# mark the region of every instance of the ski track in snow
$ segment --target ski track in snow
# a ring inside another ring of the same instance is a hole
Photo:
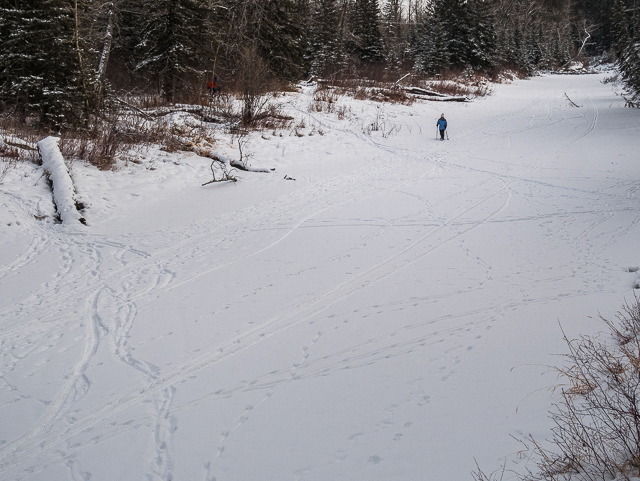
[[[156,271],[156,277],[148,288],[137,292],[134,298],[139,300],[168,286],[170,281],[159,279],[158,271],[162,274],[167,274],[167,269],[159,266],[175,257],[176,245],[157,255],[150,256],[145,252],[138,253],[142,258],[130,265],[126,264],[105,278],[99,277],[95,284],[89,279],[86,287],[76,287],[82,285],[81,278],[72,273],[71,264],[90,263],[97,267],[93,272],[97,273],[102,262],[99,252],[94,247],[99,241],[80,242],[81,237],[71,240],[71,246],[88,253],[91,260],[74,261],[69,246],[60,246],[60,251],[70,255],[63,255],[64,264],[57,278],[67,280],[44,285],[43,292],[36,292],[20,302],[18,308],[3,310],[2,315],[14,320],[11,325],[22,324],[14,329],[3,330],[0,339],[12,338],[16,334],[25,335],[24,319],[33,316],[34,311],[58,312],[60,307],[74,299],[93,292],[86,323],[85,352],[57,397],[40,423],[21,438],[3,447],[3,451],[13,449],[11,456],[14,463],[17,453],[27,449],[29,441],[37,440],[39,445],[43,434],[70,409],[70,399],[77,402],[90,387],[85,375],[88,364],[97,351],[100,341],[110,330],[102,321],[97,308],[99,297],[106,291],[106,287],[111,280],[124,277],[133,279],[132,283],[143,285],[150,272]],[[287,229],[275,242],[213,268],[218,269],[263,252],[284,239],[306,221],[324,211],[341,205],[332,203],[318,210],[315,202],[308,207],[314,210]],[[199,359],[162,380],[147,374],[147,379],[154,390],[166,391],[169,387],[158,388],[159,383],[166,385],[169,379],[184,377],[210,364]],[[198,245],[211,233],[207,230],[201,235],[190,238],[177,246],[179,250],[187,250],[192,259],[199,251],[207,254],[221,245],[217,242],[205,249]],[[115,328],[116,344],[115,355],[139,371],[142,364],[122,354],[124,341],[121,335],[122,325]],[[57,321],[55,317],[42,316],[30,322],[37,328],[30,335],[43,335],[40,325]],[[135,400],[139,401],[147,395],[136,397],[134,392],[124,396],[127,402],[121,402],[116,406],[121,409]],[[130,301],[116,300],[115,305],[121,309],[134,309]],[[123,251],[132,252],[126,246],[114,244],[121,249],[115,253],[115,259],[122,259]],[[193,281],[210,270],[192,275],[178,285]],[[57,323],[50,326],[49,330],[58,330],[67,323]],[[74,420],[74,424],[81,427],[83,420]],[[92,419],[96,419],[103,415],[100,410]],[[354,201],[351,195],[342,204]],[[406,185],[409,181],[402,181],[396,188]],[[27,309],[24,305],[33,305],[34,309]],[[71,436],[70,431],[65,431],[65,436]],[[259,212],[256,217],[263,217],[263,213]],[[238,344],[241,340],[235,340],[232,344]],[[258,337],[265,337],[262,332]],[[64,287],[60,284],[70,284]]]
[[[243,425],[272,398],[278,386],[296,381],[325,377],[338,372],[369,366],[459,337],[460,341],[451,341],[440,367],[442,382],[455,374],[462,355],[470,350],[495,319],[524,303],[544,303],[557,298],[583,295],[579,292],[533,297],[521,290],[522,298],[414,321],[316,358],[309,355],[325,333],[347,328],[339,323],[324,322],[301,347],[298,358],[290,366],[257,375],[223,387],[217,386],[187,401],[175,402],[180,385],[204,371],[301,325],[309,324],[358,294],[396,276],[447,246],[453,245],[484,274],[475,284],[417,298],[398,299],[383,308],[400,311],[412,305],[454,298],[462,292],[478,291],[493,281],[494,266],[468,245],[467,235],[494,223],[559,220],[558,233],[583,263],[602,273],[605,266],[593,264],[599,254],[638,227],[640,215],[635,215],[632,222],[609,230],[605,227],[621,211],[612,197],[605,211],[587,205],[583,210],[504,218],[514,197],[514,188],[527,185],[537,189],[544,185],[534,174],[598,128],[599,110],[591,97],[580,115],[585,122],[569,129],[571,135],[539,160],[530,152],[522,155],[519,171],[495,172],[459,163],[460,153],[453,142],[424,155],[324,120],[314,113],[313,120],[327,130],[336,130],[379,151],[368,166],[348,175],[333,177],[302,191],[209,220],[192,223],[186,234],[183,228],[151,233],[147,238],[123,235],[112,238],[95,235],[85,229],[62,231],[58,225],[32,225],[33,239],[22,254],[0,268],[0,282],[37,263],[44,254],[55,250],[61,261],[56,275],[0,309],[3,380],[5,387],[23,398],[30,398],[6,378],[34,355],[55,348],[62,333],[83,331],[81,353],[41,415],[22,435],[0,445],[0,478],[33,461],[30,472],[44,472],[50,465],[63,462],[73,480],[92,476],[72,455],[93,445],[72,445],[71,440],[138,406],[144,406],[147,414],[127,424],[100,430],[99,444],[150,421],[153,435],[147,454],[146,479],[174,480],[174,436],[179,426],[179,414],[204,402],[255,391],[257,400],[243,408],[222,432],[203,473],[205,481],[214,481],[218,461]],[[424,205],[420,225],[411,213],[382,223],[358,242],[329,258],[331,264],[358,252],[369,242],[408,222],[420,231],[410,241],[362,267],[358,273],[343,279],[336,278],[320,292],[307,294],[269,318],[174,365],[162,368],[136,356],[128,342],[141,304],[193,284],[215,272],[267,255],[323,215],[393,194],[405,195]],[[74,411],[94,387],[88,370],[104,352],[137,374],[137,387],[119,392],[89,409]],[[483,128],[475,135],[479,142],[510,142],[514,136],[535,135],[561,127],[568,117],[545,99],[544,117],[536,118],[542,98],[536,98],[528,105],[504,118],[505,125],[523,117],[531,118],[525,127],[506,130]],[[411,189],[442,172],[470,174],[478,174],[478,180],[434,202]],[[422,164],[419,175],[406,179],[398,176],[393,158]],[[565,195],[596,194],[589,191],[565,191]],[[430,398],[419,390],[414,394],[426,404]],[[37,457],[46,451],[59,453],[45,460]],[[345,460],[349,453],[341,451],[334,462]],[[630,186],[626,196],[635,199],[635,186]],[[371,455],[370,464],[377,465],[383,458]],[[301,480],[312,471],[304,470],[296,474]],[[532,279],[533,286],[551,279]],[[444,327],[452,320],[460,321],[452,327]],[[379,189],[379,179],[390,179]],[[451,213],[448,205],[462,206]],[[162,237],[164,246],[152,244]],[[242,238],[241,248],[233,248]],[[537,207],[528,199],[532,211]]]

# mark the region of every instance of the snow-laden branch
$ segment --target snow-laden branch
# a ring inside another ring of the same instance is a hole
[[[250,172],[270,173],[272,169],[259,167],[252,167],[248,165],[243,161],[235,160],[225,156],[216,153],[215,156],[227,164],[238,169]]]
[[[50,136],[38,142],[38,146],[44,169],[52,183],[53,198],[56,205],[59,216],[63,223],[73,223],[78,222],[85,223],[85,220],[76,208],[76,196],[74,186],[67,167],[58,145],[60,138]]]
[[[404,90],[407,93],[424,96],[422,98],[426,100],[447,102],[445,101],[465,102],[470,100],[467,97],[461,96],[452,96],[444,94],[439,93],[431,90],[425,89],[418,87],[405,87]]]

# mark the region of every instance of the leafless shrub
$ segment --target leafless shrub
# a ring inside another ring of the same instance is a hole
[[[138,98],[130,96],[124,101],[120,99],[102,116],[95,118],[88,127],[65,130],[60,135],[60,148],[65,159],[85,161],[103,170],[115,169],[119,159],[127,161],[129,151],[159,144],[163,150],[173,152],[180,150],[192,150],[194,145],[204,142],[213,143],[212,135],[205,118],[207,107],[189,106],[171,106],[161,105],[158,97],[149,96]],[[50,134],[30,124],[27,119],[19,119],[8,117],[0,117],[0,157],[10,157],[18,161],[27,160],[39,163],[39,157],[35,143]],[[193,121],[177,124],[170,121],[168,114],[183,111],[192,116]],[[153,106],[152,109],[142,110],[146,106]]]
[[[269,101],[267,94],[269,87],[269,81],[270,75],[268,67],[266,63],[258,53],[256,47],[252,46],[242,50],[239,60],[238,67],[238,73],[236,86],[240,92],[242,103],[242,108],[241,119],[243,126],[248,127],[252,125],[257,117],[263,112]]]
[[[0,157],[4,160],[11,160],[15,162],[20,156],[20,153],[18,148],[12,145],[0,140]]]
[[[480,467],[476,460],[476,470],[471,473],[474,480],[477,481],[502,481],[506,472],[506,464],[502,465],[501,469],[491,473],[485,473]]]
[[[208,110],[206,110],[204,114],[208,114],[209,120],[217,118],[228,120],[236,120],[240,118],[240,112],[236,104],[234,96],[225,93],[216,96],[208,105]]]
[[[281,111],[280,106],[272,103],[268,103],[260,114],[254,117],[252,126],[254,129],[267,130],[287,129],[294,119],[294,117],[283,115]]]
[[[238,180],[234,174],[236,169],[229,169],[224,161],[216,157],[212,157],[212,161],[210,166],[212,174],[212,180],[202,184],[204,186],[212,183],[229,181],[234,182]]]
[[[318,87],[314,95],[314,102],[319,101],[330,101],[329,94],[334,98],[333,103],[336,103],[338,97],[342,95],[347,95],[351,96],[357,100],[371,100],[380,102],[395,103],[401,103],[409,105],[415,100],[406,94],[402,88],[394,82],[379,80],[359,78],[352,78],[350,79],[339,79],[325,80],[318,83]],[[310,110],[313,110],[313,103]]]
[[[23,161],[38,163],[40,160],[36,146],[37,142],[48,134],[47,132],[31,126],[24,119],[17,116],[12,115],[0,117],[0,158],[9,159],[16,162],[11,162],[15,167],[15,163]]]
[[[388,103],[401,103],[407,105],[413,104],[414,99],[406,94],[403,90],[395,86],[386,86],[388,87],[373,88],[361,87],[356,90],[353,97],[358,100],[369,100]]]
[[[0,161],[0,185],[8,173],[11,169],[15,168],[17,161],[15,157],[3,157]]]
[[[120,118],[119,129],[122,137],[126,139],[126,143],[131,146],[140,146],[144,147],[152,145],[161,145],[167,150],[172,150],[173,138],[176,132],[168,121],[163,118],[151,119],[133,113]]]
[[[491,91],[487,80],[481,79],[466,79],[462,81],[458,79],[454,79],[450,80],[430,80],[422,82],[422,87],[445,95],[471,97],[483,97],[489,94]]]
[[[403,89],[397,88],[391,88],[389,89],[384,89],[378,90],[375,94],[374,100],[381,101],[381,102],[398,103],[409,105],[413,102],[413,98],[406,95]]]
[[[354,99],[359,100],[366,100],[369,96],[366,88],[364,87],[360,87],[355,90],[355,91],[353,95]]]
[[[144,109],[152,109],[160,107],[166,107],[170,104],[163,95],[159,94],[141,93],[143,94],[136,94],[127,96],[127,101],[131,103],[139,108]]]
[[[611,84],[615,86],[620,85],[621,83],[620,77],[618,73],[611,75],[604,78],[601,82],[604,84]]]
[[[323,85],[319,85],[314,93],[312,102],[309,105],[308,111],[333,113],[336,109],[336,105],[338,100],[338,96],[335,92]]]
[[[337,115],[339,120],[343,120],[346,116],[347,118],[348,112],[351,110],[344,106],[340,106],[337,110]]]
[[[633,305],[626,304],[618,315],[617,323],[600,317],[609,330],[608,336],[582,336],[577,339],[570,339],[564,336],[569,352],[566,356],[569,365],[556,369],[564,383],[559,387],[560,397],[550,414],[554,424],[552,431],[552,448],[545,448],[531,436],[522,441],[530,446],[535,469],[518,478],[525,481],[600,481],[604,479],[630,480],[640,474],[640,303],[637,298]]]
[[[102,170],[112,170],[115,166],[116,160],[116,156],[124,151],[128,146],[127,139],[120,134],[117,117],[113,116],[112,118],[106,121],[97,122],[91,130],[85,131],[71,131],[67,132],[61,137],[60,146],[61,152],[66,159],[74,159],[83,160],[97,167]]]
[[[244,130],[239,130],[231,139],[238,145],[239,160],[235,161],[232,160],[230,163],[233,167],[236,167],[242,170],[249,170],[250,163],[250,159],[253,157],[254,153],[247,150],[247,147],[249,142],[248,131]]]

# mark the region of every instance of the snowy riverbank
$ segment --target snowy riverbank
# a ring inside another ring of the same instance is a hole
[[[24,164],[9,172],[0,188],[0,331],[2,349],[0,391],[0,480],[179,480],[358,480],[469,479],[475,457],[485,470],[497,468],[501,459],[521,448],[509,435],[549,436],[552,375],[543,375],[564,350],[558,320],[570,337],[599,331],[597,313],[612,318],[626,298],[632,299],[637,275],[627,267],[640,265],[638,242],[640,215],[638,147],[640,112],[628,108],[597,75],[540,77],[497,87],[494,95],[471,103],[394,105],[340,98],[346,114],[307,112],[312,89],[285,97],[286,112],[304,120],[303,136],[253,133],[248,144],[257,165],[276,169],[270,174],[238,172],[238,183],[200,186],[210,178],[209,160],[190,153],[169,153],[151,149],[114,173],[75,163],[71,172],[88,224],[70,227],[34,218],[54,215],[40,167]],[[435,122],[445,108],[451,141],[435,141]],[[220,137],[220,154],[239,158],[228,138]]]

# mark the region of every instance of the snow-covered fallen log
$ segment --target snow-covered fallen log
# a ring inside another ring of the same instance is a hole
[[[254,172],[267,173],[271,172],[271,169],[260,167],[253,167],[245,164],[244,162],[235,160],[230,160],[230,165],[235,168],[246,171],[250,172]]]
[[[434,97],[424,98],[423,100],[435,101],[444,102],[466,102],[470,100],[469,98],[461,96],[457,96],[459,97]]]
[[[430,90],[425,89],[418,87],[406,87],[404,88],[405,92],[420,95],[430,96],[437,97],[448,97],[447,95],[443,94]]]
[[[59,217],[63,223],[73,223],[78,222],[85,223],[85,220],[76,208],[76,195],[74,186],[69,172],[59,148],[58,143],[60,138],[50,136],[38,142],[38,148],[42,161],[44,169],[52,184],[53,197]]]
[[[245,171],[252,172],[265,173],[269,173],[276,169],[272,169],[261,167],[254,167],[247,165],[242,161],[232,159],[223,155],[217,153],[213,153],[205,155],[201,152],[198,154],[206,157],[218,159],[232,167]]]
[[[452,96],[444,94],[439,93],[431,90],[425,89],[418,87],[407,87],[403,89],[406,93],[410,93],[415,95],[419,95],[423,96],[425,100],[435,101],[452,102],[465,102],[470,100],[467,97],[461,96]]]
[[[4,144],[21,149],[26,150],[32,151],[36,151],[38,149],[33,144],[17,139],[13,140],[13,141],[4,139]]]

